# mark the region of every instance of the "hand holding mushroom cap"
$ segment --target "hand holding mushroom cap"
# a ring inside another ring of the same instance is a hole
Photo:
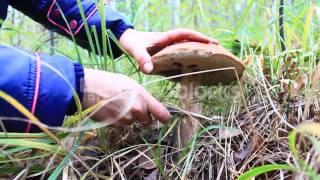
[[[218,44],[218,41],[210,38],[198,32],[192,30],[186,29],[180,29],[182,28],[164,32],[143,32],[132,29],[128,29],[128,30],[124,32],[119,41],[122,48],[135,58],[138,64],[141,71],[148,74],[153,70],[153,64],[150,55],[153,55],[158,52],[165,47],[178,42],[188,41],[192,42],[213,43]]]
[[[150,73],[153,74],[167,76],[172,76],[195,72],[204,71],[208,70],[210,72],[199,73],[174,79],[173,80],[181,83],[181,91],[180,95],[182,108],[187,111],[198,113],[201,113],[201,107],[197,99],[198,92],[195,92],[199,89],[198,87],[202,85],[206,86],[231,83],[241,77],[245,68],[241,61],[235,56],[220,46],[213,44],[207,44],[195,42],[187,42],[169,46],[156,54],[152,58],[154,65],[154,70]],[[178,135],[181,147],[185,147],[192,137],[198,130],[200,126],[198,120],[192,117],[184,117],[181,122]]]

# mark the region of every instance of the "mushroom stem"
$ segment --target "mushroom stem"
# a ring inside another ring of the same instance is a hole
[[[198,75],[197,77],[191,76],[193,77],[185,77],[181,79],[181,86],[180,95],[181,105],[184,110],[189,111],[195,113],[201,113],[201,107],[198,101],[198,100],[200,83]],[[186,146],[197,132],[200,126],[198,119],[197,119],[192,116],[185,115],[181,121],[179,127],[179,144],[181,148],[187,147]]]

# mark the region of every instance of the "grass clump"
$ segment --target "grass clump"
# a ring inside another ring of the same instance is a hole
[[[281,37],[279,22],[279,2],[275,1],[232,0],[216,1],[202,0],[178,1],[179,11],[174,10],[171,4],[153,0],[146,1],[136,0],[116,2],[118,9],[126,13],[135,24],[136,28],[151,31],[161,31],[180,26],[197,30],[220,40],[222,44],[229,49],[244,61],[247,69],[244,77],[233,85],[203,88],[203,92],[207,92],[200,100],[203,110],[201,121],[202,127],[185,149],[176,148],[176,126],[182,115],[190,113],[183,111],[171,123],[164,125],[155,124],[149,129],[143,129],[136,125],[115,131],[107,127],[99,128],[90,128],[84,131],[57,131],[52,134],[46,133],[36,134],[0,133],[0,175],[4,178],[37,178],[104,179],[159,179],[249,179],[255,177],[259,179],[288,179],[292,178],[311,179],[319,179],[319,128],[320,118],[319,93],[319,71],[320,3],[310,0],[286,1],[284,5],[284,33]],[[47,32],[30,20],[11,10],[11,16],[0,33],[0,39],[2,43],[34,50],[64,55],[80,61],[87,67],[117,72],[128,75],[136,79],[164,103],[179,108],[177,84],[167,81],[156,81],[159,77],[144,76],[138,72],[133,60],[126,55],[114,60],[108,54],[108,42],[112,40],[112,34],[104,31],[105,40],[101,49],[95,49],[96,31],[88,26],[86,32],[90,38],[90,46],[97,51],[89,53],[81,48],[75,49],[75,44],[59,36],[54,36],[54,46],[49,46],[50,37]],[[86,118],[88,127],[93,123],[87,117],[93,109],[70,118],[65,122],[65,128],[75,127]],[[37,40],[31,37],[42,32]],[[26,29],[31,26],[38,27]]]

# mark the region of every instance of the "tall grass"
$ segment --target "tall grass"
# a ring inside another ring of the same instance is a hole
[[[319,169],[319,134],[317,130],[318,124],[304,125],[309,122],[319,123],[318,79],[316,68],[319,62],[320,18],[320,5],[318,1],[306,0],[284,1],[284,27],[286,51],[282,51],[279,24],[279,2],[262,0],[187,0],[174,1],[138,0],[127,0],[114,3],[117,9],[125,14],[134,24],[136,29],[148,31],[165,31],[177,27],[191,28],[217,39],[246,63],[247,68],[245,76],[233,86],[207,87],[203,90],[211,93],[200,100],[204,110],[202,115],[209,117],[210,121],[202,120],[202,128],[186,149],[180,149],[175,146],[175,127],[181,117],[177,115],[172,123],[147,129],[133,127],[122,130],[121,137],[117,137],[120,143],[110,145],[109,141],[115,134],[107,127],[79,132],[66,132],[62,131],[34,134],[12,133],[0,133],[0,175],[5,178],[14,178],[38,177],[54,179],[64,177],[80,179],[95,178],[137,179],[155,174],[163,179],[237,179],[248,179],[256,176],[273,179],[302,178],[317,178]],[[82,63],[87,67],[125,74],[137,80],[143,85],[164,103],[179,107],[177,84],[167,81],[148,83],[159,78],[155,76],[146,76],[139,73],[133,59],[125,55],[117,59],[112,58],[108,44],[115,39],[107,29],[102,32],[102,47],[96,48],[98,34],[94,28],[85,25],[91,52],[75,46],[74,40],[68,40],[58,35],[54,36],[54,47],[50,46],[50,34],[39,25],[14,10],[10,10],[9,17],[0,33],[0,43],[35,51],[50,52],[67,56]],[[65,122],[65,128],[76,127],[94,108],[69,118]],[[142,168],[140,158],[151,151],[147,157],[155,163],[156,170],[150,165],[151,169]],[[102,1],[97,3],[99,13],[103,14]],[[90,120],[84,125],[93,125]],[[179,6],[178,12],[173,6]],[[309,138],[303,138],[303,133]]]

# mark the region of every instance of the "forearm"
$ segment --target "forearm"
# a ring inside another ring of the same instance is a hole
[[[0,61],[2,65],[0,68],[0,90],[14,98],[37,117],[41,122],[49,126],[58,126],[62,125],[64,118],[66,114],[72,114],[76,112],[75,101],[72,89],[74,89],[81,98],[82,96],[82,91],[80,85],[84,75],[82,66],[76,63],[73,63],[66,58],[59,56],[50,56],[42,54],[29,53],[12,47],[0,46]],[[40,129],[34,126],[30,126],[27,119],[26,122],[17,121],[25,118],[17,109],[2,99],[0,99],[0,115],[5,128],[0,131],[25,132],[28,130],[28,126],[31,127],[30,132],[36,132]]]
[[[97,49],[97,47],[90,46],[88,34],[86,33],[85,26],[86,22],[91,31],[92,26],[96,29],[98,39],[95,39],[93,33],[92,35],[92,40],[97,41],[90,45],[96,46],[98,43],[102,50],[102,40],[106,35],[103,36],[102,31],[103,27],[109,28],[118,40],[126,30],[134,27],[126,22],[122,16],[107,5],[104,8],[104,15],[100,15],[103,12],[99,12],[94,0],[81,0],[80,7],[78,5],[77,0],[62,0],[58,1],[46,0],[42,1],[38,0],[10,0],[10,4],[14,7],[49,29],[57,32],[69,38],[74,36],[77,43],[81,46],[89,50]],[[122,52],[118,46],[111,39],[112,53],[115,57],[121,56]],[[81,16],[82,9],[85,17],[85,21]],[[103,18],[105,21],[101,22]]]

